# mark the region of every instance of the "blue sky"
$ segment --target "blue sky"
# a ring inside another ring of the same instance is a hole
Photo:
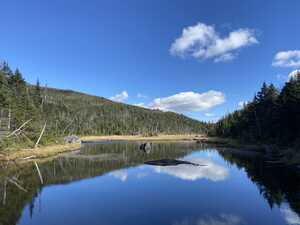
[[[12,0],[3,0],[1,4],[1,13],[0,58],[7,61],[14,68],[19,67],[27,81],[34,84],[38,77],[42,83],[52,87],[71,89],[120,101],[130,104],[139,104],[144,106],[176,111],[201,120],[214,120],[238,108],[239,102],[251,100],[263,81],[272,82],[279,87],[283,85],[289,73],[300,67],[300,22],[299,18],[300,0],[250,0],[246,1],[234,0],[185,1],[149,0],[92,0],[88,1],[70,0],[53,0],[49,1],[31,0],[24,1]]]

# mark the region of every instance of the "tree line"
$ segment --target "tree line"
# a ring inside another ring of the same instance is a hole
[[[227,115],[220,120],[215,125],[214,134],[218,136],[234,138],[249,142],[269,143],[286,146],[300,147],[300,73],[299,71],[285,83],[285,84],[281,90],[279,90],[272,84],[263,83],[260,91],[256,93],[254,98],[250,103],[245,104],[243,108]]]
[[[44,144],[50,142],[57,141],[57,137],[63,137],[71,134],[80,135],[155,135],[160,133],[171,134],[206,133],[208,128],[206,124],[179,114],[147,109],[130,105],[114,102],[101,97],[93,96],[68,90],[61,90],[52,88],[42,87],[38,80],[35,85],[28,84],[23,77],[19,70],[12,71],[8,64],[4,62],[0,64],[0,145],[2,148],[9,147],[19,143],[29,146],[33,146],[39,138],[42,130],[45,126],[45,131],[39,143]]]

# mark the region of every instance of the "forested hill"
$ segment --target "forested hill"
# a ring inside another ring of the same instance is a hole
[[[21,130],[11,137],[16,140],[30,143],[35,142],[44,126],[46,131],[43,137],[42,142],[71,134],[84,135],[123,135],[133,134],[154,135],[160,133],[172,134],[187,133],[201,133],[206,132],[206,124],[175,113],[148,109],[130,105],[114,102],[107,99],[67,90],[63,90],[41,87],[38,81],[36,85],[30,85],[26,83],[18,69],[14,73],[5,62],[0,65],[0,137],[17,129],[25,123]]]
[[[153,135],[161,133],[173,134],[184,133],[201,133],[205,131],[205,124],[182,115],[171,112],[163,112],[159,110],[153,110],[140,107],[112,101],[102,97],[93,96],[73,91],[48,88],[48,89],[43,88],[42,90],[47,99],[48,110],[53,111],[57,108],[56,120],[60,120],[64,124],[63,127],[70,125],[70,126],[67,130],[68,133],[83,134],[87,135],[92,134],[114,134],[118,135],[133,134]],[[51,115],[55,114],[54,112],[49,114]]]
[[[261,90],[257,93],[252,101],[244,105],[243,109],[234,112],[226,116],[217,123],[215,127],[216,135],[226,137],[241,139],[247,142],[256,142],[277,144],[287,146],[292,146],[299,150],[300,148],[300,71],[295,71],[290,78],[288,82],[286,82],[283,88],[279,91],[273,84],[267,85],[265,82],[262,86]]]

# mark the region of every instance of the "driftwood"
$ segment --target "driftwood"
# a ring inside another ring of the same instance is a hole
[[[34,147],[35,148],[37,148],[41,138],[42,138],[44,132],[46,127],[47,122],[45,122],[44,126],[37,141]]]
[[[26,192],[28,191],[19,184],[18,183],[18,182],[8,177],[7,176],[7,180],[11,183],[13,184],[21,190],[25,192]]]
[[[33,119],[29,119],[31,120],[28,120],[22,124],[19,128],[15,130],[7,136],[7,138],[17,134],[19,132],[21,132],[23,127],[27,125],[25,124],[27,124]]]
[[[41,182],[42,185],[43,183],[43,178],[38,166],[37,162],[34,162],[36,168]]]
[[[32,155],[24,158],[21,159],[23,160],[27,160],[31,159],[36,158],[36,155]]]

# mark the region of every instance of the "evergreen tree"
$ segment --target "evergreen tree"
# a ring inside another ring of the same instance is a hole
[[[39,107],[42,102],[41,88],[40,85],[39,79],[37,79],[36,86],[35,84],[33,96],[35,105],[38,107]]]
[[[249,142],[250,141],[266,143],[274,143],[286,145],[293,145],[298,142],[300,146],[300,71],[284,85],[283,89],[279,92],[273,84],[268,85],[264,82],[259,92],[255,96],[252,102],[248,103],[244,108],[228,115],[216,123],[216,134],[221,136],[241,139]]]
[[[294,139],[298,139],[299,142],[300,135],[299,131],[300,121],[300,72],[297,74],[286,83],[280,94],[279,98],[279,102],[281,106],[280,110],[281,116],[280,124],[281,130],[280,135],[285,138],[284,139],[286,143],[288,143],[294,141]]]

